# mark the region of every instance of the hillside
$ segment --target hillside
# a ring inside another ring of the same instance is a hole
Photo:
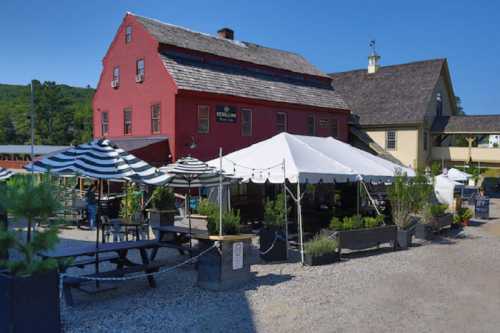
[[[91,103],[94,92],[93,88],[78,88],[47,81],[43,83],[35,80],[35,140],[37,144],[68,145],[89,140],[92,135],[92,112]],[[27,144],[30,140],[30,86],[0,84],[0,144]]]

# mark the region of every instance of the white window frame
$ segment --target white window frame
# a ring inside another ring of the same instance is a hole
[[[397,150],[397,131],[393,129],[390,129],[386,131],[386,138],[385,142],[386,146],[386,150],[389,150],[393,151]],[[394,147],[389,147],[390,137],[389,139],[390,133],[393,133],[394,135],[394,139],[391,141],[394,141]]]
[[[117,81],[119,84],[120,80],[120,66],[114,66],[113,68],[112,79],[113,81]]]
[[[142,75],[144,78],[145,74],[145,62],[144,58],[138,58],[136,61],[136,75]],[[142,63],[142,68],[139,67],[139,63]]]
[[[253,110],[249,108],[243,108],[240,110],[241,120],[241,135],[249,137],[253,135]],[[247,123],[244,116],[245,112],[249,115],[248,122],[249,128],[248,132],[245,132],[245,126]]]
[[[131,42],[132,40],[132,26],[128,25],[127,27],[126,25],[125,32],[125,43],[127,44]]]
[[[198,105],[197,110],[197,132],[201,134],[208,134],[210,131],[210,107],[207,105]],[[202,121],[206,121],[207,125],[205,130],[200,127]],[[206,117],[205,115],[201,115],[202,112],[206,112]]]

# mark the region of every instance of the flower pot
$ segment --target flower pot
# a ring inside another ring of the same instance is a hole
[[[284,233],[281,229],[277,228],[262,228],[259,233],[260,256],[263,260],[272,262],[273,261],[287,261],[287,249],[286,238]]]
[[[252,235],[229,235],[225,236],[211,236],[206,240],[200,240],[200,250],[203,251],[212,245],[214,241],[218,241],[221,248],[215,248],[209,251],[200,257],[197,262],[197,267],[198,275],[197,282],[199,286],[206,289],[215,291],[226,290],[240,287],[252,279],[251,266],[249,259],[251,251]]]
[[[18,333],[23,332],[61,332],[59,300],[59,279],[58,272],[55,270],[45,273],[41,273],[26,277],[13,276],[6,273],[0,273],[0,332]]]
[[[340,261],[340,253],[338,252],[332,252],[334,253],[329,253],[318,256],[308,255],[310,254],[305,253],[304,260],[304,264],[308,266],[314,266],[325,265]]]
[[[420,223],[416,225],[415,233],[415,237],[419,239],[430,240],[434,239],[434,231],[432,226],[428,224],[424,224]]]
[[[397,227],[393,225],[388,226],[383,226],[371,228],[343,231],[337,231],[337,239],[339,243],[339,249],[361,250],[377,246],[384,243],[391,243],[395,249],[397,241]]]
[[[462,221],[463,226],[469,226],[470,220],[471,219],[466,219]]]
[[[411,245],[412,244],[413,230],[402,229],[398,229],[397,234],[397,240],[398,248],[404,250],[408,249]]]

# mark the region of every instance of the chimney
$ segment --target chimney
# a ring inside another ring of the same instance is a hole
[[[219,39],[220,38],[232,40],[234,39],[234,32],[232,29],[225,27],[217,31]]]
[[[373,41],[370,41],[370,47],[372,50],[371,54],[368,58],[368,74],[373,74],[377,72],[380,66],[379,61],[381,57],[376,53],[375,46],[375,40],[371,40]]]

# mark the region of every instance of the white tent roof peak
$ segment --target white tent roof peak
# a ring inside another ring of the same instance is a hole
[[[326,182],[324,183],[354,181],[361,177],[369,181],[389,181],[400,170],[410,176],[414,175],[413,170],[405,168],[351,146],[345,143],[330,137],[316,137],[281,133],[270,138],[224,156],[222,161],[224,172],[231,173],[245,181],[260,183],[268,181],[272,183],[282,183],[285,177],[291,182],[311,183]],[[218,168],[220,162],[218,158],[208,162],[208,164]],[[285,164],[286,177],[283,170],[283,160]]]

